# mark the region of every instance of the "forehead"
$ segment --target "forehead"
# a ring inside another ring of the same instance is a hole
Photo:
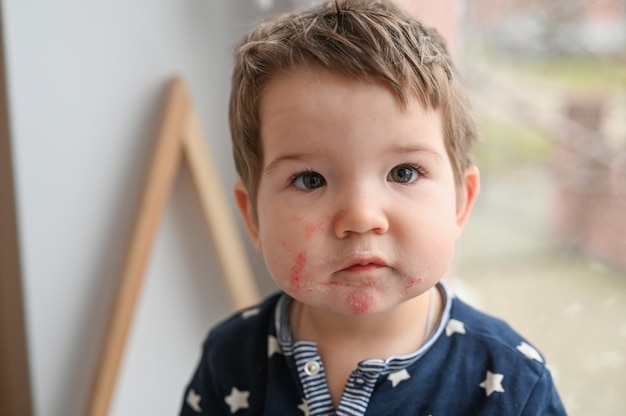
[[[290,137],[293,144],[312,143],[318,142],[321,137],[331,137],[337,140],[335,144],[340,145],[344,138],[359,135],[365,137],[374,136],[394,140],[408,140],[418,138],[425,133],[438,138],[442,138],[442,125],[439,111],[426,109],[415,97],[410,97],[404,105],[397,94],[389,87],[382,82],[351,77],[334,71],[307,68],[303,70],[280,74],[268,82],[261,97],[259,111],[261,139],[264,147],[277,138]]]
[[[343,73],[339,71],[323,68],[316,65],[299,65],[287,71],[282,71],[273,76],[265,83],[260,99],[261,116],[269,100],[274,106],[279,102],[298,102],[302,104],[323,100],[337,99],[342,98],[346,91],[357,88],[374,93],[380,90],[385,90],[396,100],[399,107],[403,107],[400,98],[381,80],[377,80],[373,77]],[[309,92],[306,96],[302,95],[303,90]],[[329,94],[328,87],[333,89],[332,94]]]
[[[304,67],[279,74],[267,82],[260,100],[259,112],[261,136],[264,137],[270,128],[275,134],[276,128],[284,127],[290,129],[301,127],[304,123],[316,123],[320,128],[327,127],[337,128],[340,121],[347,122],[367,110],[372,111],[385,107],[398,114],[402,112],[402,107],[398,98],[382,83],[346,75],[338,72],[316,67]]]

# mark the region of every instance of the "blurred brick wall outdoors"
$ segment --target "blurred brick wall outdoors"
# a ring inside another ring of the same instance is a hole
[[[589,98],[570,101],[566,115],[572,124],[562,130],[566,136],[560,143],[557,153],[556,163],[558,172],[557,181],[558,188],[556,221],[559,237],[569,244],[616,268],[626,271],[626,151],[622,148],[612,146],[600,132],[603,113],[603,103]]]

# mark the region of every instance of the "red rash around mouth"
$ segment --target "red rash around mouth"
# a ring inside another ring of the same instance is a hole
[[[291,269],[291,275],[289,284],[292,292],[296,292],[300,290],[301,281],[304,276],[304,269],[307,261],[306,252],[300,252],[297,256],[294,264]]]
[[[350,305],[351,309],[354,314],[362,315],[367,313],[372,305],[372,297],[371,293],[358,291],[360,292],[352,292],[348,295],[347,299]]]
[[[424,279],[422,278],[420,278],[409,276],[406,281],[406,284],[404,288],[406,292],[407,291],[411,288],[417,284],[418,284],[422,283]]]

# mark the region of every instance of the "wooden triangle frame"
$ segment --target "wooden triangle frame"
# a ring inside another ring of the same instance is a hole
[[[216,170],[212,163],[200,123],[183,82],[180,78],[174,78],[168,86],[165,111],[148,174],[148,179],[141,199],[139,212],[135,223],[130,247],[122,276],[90,399],[88,411],[88,416],[106,416],[109,409],[141,286],[149,257],[162,215],[178,169],[183,160],[187,160],[201,203],[204,217],[211,235],[233,305],[237,309],[252,305],[260,298],[230,209]]]

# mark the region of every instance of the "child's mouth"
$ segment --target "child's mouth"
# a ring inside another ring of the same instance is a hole
[[[376,270],[385,266],[382,265],[377,263],[370,263],[364,264],[358,263],[360,264],[355,264],[348,267],[343,270],[344,271],[355,273],[368,272]]]

